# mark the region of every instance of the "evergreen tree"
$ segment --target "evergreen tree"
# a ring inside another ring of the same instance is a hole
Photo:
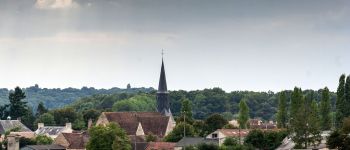
[[[320,134],[321,132],[320,123],[319,112],[317,104],[315,100],[313,99],[311,103],[310,110],[308,116],[307,124],[308,130],[307,134],[308,133],[310,133],[310,134],[306,136],[308,136],[308,140],[311,142],[310,145],[312,144],[315,148],[316,144],[316,143],[320,143],[322,138]]]
[[[287,99],[285,91],[282,91],[279,96],[279,100],[277,116],[277,124],[279,128],[286,128],[287,120],[287,102],[286,98]]]
[[[291,125],[294,124],[295,119],[298,117],[298,111],[301,107],[302,103],[301,104],[303,96],[302,92],[300,88],[295,87],[291,95],[291,99],[290,114],[290,123]]]
[[[345,96],[344,101],[344,117],[346,117],[350,116],[350,75],[348,76],[347,76],[345,85],[344,90],[344,98]]]
[[[187,123],[191,124],[193,123],[192,106],[191,100],[190,102],[188,99],[183,99],[181,103],[181,113],[180,120],[183,121],[184,121],[185,118],[186,122]]]
[[[339,79],[339,84],[337,89],[337,93],[336,108],[336,127],[340,127],[343,119],[344,117],[345,107],[344,109],[345,101],[345,74],[342,74]]]
[[[249,117],[249,108],[246,103],[245,101],[247,100],[243,99],[242,99],[239,104],[239,113],[238,122],[240,126],[240,128],[245,129],[247,128],[247,124]]]
[[[327,87],[326,87],[322,90],[322,94],[320,106],[321,122],[321,126],[322,130],[329,130],[331,127],[331,107],[329,91]]]
[[[48,112],[48,111],[45,107],[43,103],[44,102],[39,102],[38,107],[37,105],[37,110],[36,115],[37,117],[43,114]]]
[[[22,101],[25,97],[26,99],[25,93],[20,89],[22,88],[16,87],[14,91],[15,92],[10,92],[9,95],[10,104],[9,105],[10,109],[9,114],[11,117],[11,118],[16,119],[26,115],[28,112],[28,110],[26,104],[27,102]]]

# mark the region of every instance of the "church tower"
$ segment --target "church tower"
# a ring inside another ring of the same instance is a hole
[[[167,86],[165,72],[163,58],[162,60],[162,64],[161,68],[159,84],[156,98],[157,100],[157,111],[162,114],[166,116],[171,116],[172,118],[172,114],[170,110],[169,94],[167,90]]]

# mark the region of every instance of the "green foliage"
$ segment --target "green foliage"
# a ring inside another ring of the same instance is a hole
[[[186,122],[186,123],[191,124],[193,124],[193,120],[194,122],[192,115],[192,105],[191,101],[190,101],[187,99],[183,99],[181,105],[181,116],[177,119],[181,122],[187,121]]]
[[[288,135],[286,131],[282,130],[283,131],[268,131],[264,132],[261,130],[253,130],[249,132],[249,133],[246,137],[244,142],[246,145],[250,145],[254,147],[254,148],[261,149],[272,150],[277,148],[281,143],[284,138]]]
[[[38,123],[44,123],[46,125],[54,125],[56,124],[54,119],[53,115],[52,115],[49,113],[45,113],[41,115],[36,119],[36,120],[34,124],[34,126],[37,126]]]
[[[41,145],[49,145],[53,143],[53,140],[49,137],[45,135],[37,135],[35,139],[36,143],[36,144]]]
[[[287,111],[287,99],[286,92],[284,91],[282,91],[279,96],[279,100],[277,116],[277,126],[280,128],[286,128],[287,120],[288,122],[287,118],[288,120]]]
[[[131,150],[130,140],[129,139],[124,130],[120,128],[117,124],[111,123],[113,124],[108,124],[107,126],[103,126],[101,125],[92,127],[89,131],[90,138],[87,144],[86,149],[89,150],[99,150],[103,149],[104,150]]]
[[[10,104],[9,105],[9,113],[12,118],[18,118],[23,116],[26,115],[28,110],[26,104],[28,102],[21,101],[26,97],[25,93],[20,89],[22,88],[16,87],[14,91],[15,92],[10,92],[9,95]]]
[[[145,137],[146,142],[156,142],[158,140],[157,136],[152,133],[148,133]]]
[[[97,121],[98,117],[100,116],[101,112],[95,109],[88,109],[90,110],[86,110],[82,112],[83,116],[83,118],[86,124],[87,124],[89,119],[92,119],[93,121]]]
[[[37,107],[37,111],[36,116],[39,116],[43,114],[48,112],[48,111],[45,107],[43,102],[39,102],[38,106]]]
[[[316,103],[314,99],[314,95],[313,92],[309,92],[305,99],[305,97],[301,95],[300,99],[293,99],[297,102],[301,104],[300,105],[295,111],[296,114],[293,114],[294,118],[291,121],[291,131],[296,135],[292,138],[295,143],[296,143],[296,147],[299,148],[305,148],[311,144],[315,145],[318,141],[319,143],[321,139],[320,132],[320,124],[318,108]],[[294,91],[298,93],[299,90]]]
[[[155,97],[153,96],[148,95],[144,94],[140,94],[142,95],[137,95],[128,99],[119,101],[113,104],[112,110],[115,111],[155,111],[156,109],[156,104]]]
[[[36,145],[37,144],[35,140],[36,139],[31,139],[23,137],[20,137],[19,141],[20,147],[21,148],[27,145]]]
[[[232,121],[230,120],[234,119],[234,115],[230,112],[224,112],[220,115],[224,116],[222,117],[228,121]]]
[[[341,123],[341,122],[345,116],[345,111],[346,113],[345,106],[346,105],[345,98],[345,74],[342,74],[339,79],[339,84],[337,89],[337,93],[336,110],[336,127],[340,127]]]
[[[327,140],[327,144],[328,148],[333,149],[343,150],[347,150],[350,149],[350,137],[348,135],[341,131],[337,130],[333,131],[330,135]]]
[[[329,91],[327,87],[325,87],[322,91],[322,96],[320,106],[321,126],[322,130],[329,130],[331,127],[331,105],[330,100]]]
[[[78,113],[72,108],[63,108],[61,109],[57,109],[52,111],[51,113],[53,114],[55,121],[56,124],[59,125],[65,125],[65,123],[73,123],[77,118],[78,120]]]
[[[210,144],[202,143],[198,145],[197,146],[198,150],[219,150],[219,146],[214,144]]]
[[[234,146],[239,144],[237,140],[237,139],[229,137],[224,140],[223,145],[228,146]]]
[[[210,133],[216,130],[221,128],[227,124],[228,124],[228,121],[225,119],[219,114],[212,114],[214,115],[210,115],[205,121],[206,127],[206,133]]]
[[[178,123],[173,130],[173,131],[168,134],[164,139],[166,142],[177,142],[183,138],[184,136],[184,130],[185,128],[186,137],[191,137],[195,136],[195,132],[193,131],[195,131],[192,125],[182,122],[180,123]]]
[[[247,124],[249,117],[249,109],[245,101],[247,100],[243,99],[242,99],[239,104],[239,114],[238,121],[240,128],[244,129],[247,128]]]

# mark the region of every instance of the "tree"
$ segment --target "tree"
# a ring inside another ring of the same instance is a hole
[[[37,117],[43,114],[48,112],[48,111],[45,107],[43,103],[44,102],[39,102],[38,106],[37,107],[37,111],[36,115]]]
[[[100,115],[100,111],[99,111],[95,109],[91,109],[83,111],[83,116],[85,123],[88,123],[88,120],[91,119],[94,121],[98,121],[97,120]]]
[[[337,93],[336,108],[336,127],[340,127],[342,121],[345,115],[345,97],[345,74],[342,74],[339,79],[339,84],[337,89]]]
[[[118,101],[113,104],[112,110],[115,111],[155,111],[156,109],[156,102],[154,96],[152,96],[144,94],[139,94],[141,95],[137,95],[128,99]]]
[[[286,128],[287,120],[287,101],[286,92],[284,91],[282,91],[279,96],[278,110],[277,115],[277,126],[280,128]]]
[[[86,147],[87,150],[102,150],[100,149],[107,150],[118,150],[122,147],[122,150],[131,150],[131,147],[129,139],[126,134],[124,130],[120,128],[117,124],[112,123],[105,126],[100,125],[90,128],[89,131],[90,138],[89,140]]]
[[[300,109],[302,104],[303,96],[302,92],[300,88],[295,87],[291,95],[291,99],[290,114],[290,123],[291,125],[296,124],[296,118],[299,116],[297,116],[299,113],[299,109]]]
[[[53,140],[49,137],[45,135],[37,135],[35,139],[36,143],[36,144],[41,145],[48,145],[52,144]]]
[[[345,97],[344,102],[345,106],[344,104],[344,110],[343,114],[345,118],[346,117],[350,116],[350,74],[348,77],[347,75],[346,82],[344,88],[344,97]]]
[[[210,116],[205,120],[206,129],[206,133],[210,133],[216,130],[221,128],[227,124],[228,124],[228,121],[225,119],[219,114],[214,114]]]
[[[156,142],[158,139],[158,137],[152,133],[148,133],[145,137],[146,142]]]
[[[180,121],[184,122],[184,118],[186,122],[186,123],[191,124],[193,124],[192,109],[192,105],[191,101],[190,101],[187,99],[183,99],[181,105],[181,115],[179,119]]]
[[[49,113],[45,113],[41,115],[36,119],[35,123],[34,121],[34,126],[35,126],[39,123],[44,123],[46,125],[55,125],[55,121],[53,115],[52,115]]]
[[[167,142],[177,142],[183,138],[184,136],[184,127],[185,129],[186,137],[191,137],[195,136],[195,134],[193,126],[189,124],[182,122],[181,122],[177,124],[173,130],[174,131],[172,131],[163,139]]]
[[[329,130],[331,127],[331,105],[330,100],[329,91],[327,87],[325,87],[322,91],[322,95],[320,107],[321,121],[321,126],[322,130]]]
[[[28,112],[28,110],[26,104],[28,102],[21,101],[26,97],[25,93],[20,89],[22,88],[16,87],[14,91],[15,92],[10,92],[9,95],[10,104],[9,105],[10,109],[9,114],[11,117],[11,118],[15,118],[13,119],[19,118],[27,114]]]
[[[308,115],[308,124],[307,122],[308,132],[306,132],[311,134],[306,136],[309,136],[307,137],[310,142],[311,145],[312,143],[315,148],[316,144],[321,142],[322,138],[320,134],[321,134],[321,130],[319,114],[318,107],[316,101],[313,99],[311,103],[310,110],[311,108],[311,110]]]
[[[37,144],[35,140],[35,139],[26,138],[24,137],[20,137],[19,141],[20,147],[21,148],[27,145],[36,145]],[[2,146],[1,143],[0,146]]]
[[[258,149],[264,149],[265,147],[266,141],[264,135],[264,133],[260,130],[254,130],[250,131],[248,135],[245,138],[244,143],[250,145],[251,145]]]
[[[55,123],[58,125],[64,125],[66,123],[73,123],[78,117],[78,113],[72,108],[63,108],[61,109],[57,109],[52,111],[53,117],[54,115]]]
[[[247,128],[247,124],[249,117],[249,109],[245,101],[247,100],[243,99],[242,99],[239,104],[239,116],[238,121],[240,128],[244,129]]]

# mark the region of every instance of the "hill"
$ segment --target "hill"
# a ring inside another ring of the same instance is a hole
[[[43,102],[46,108],[53,109],[62,107],[72,103],[81,98],[101,94],[109,94],[126,93],[149,92],[155,90],[152,88],[128,88],[124,89],[115,87],[110,89],[96,89],[92,87],[84,87],[80,89],[74,88],[66,88],[62,89],[58,88],[51,89],[45,88],[41,88],[37,85],[21,89],[26,93],[25,101],[27,101],[29,106],[35,110],[39,102]],[[0,91],[0,105],[3,105],[9,103],[8,94],[9,96],[10,89],[2,88]]]

